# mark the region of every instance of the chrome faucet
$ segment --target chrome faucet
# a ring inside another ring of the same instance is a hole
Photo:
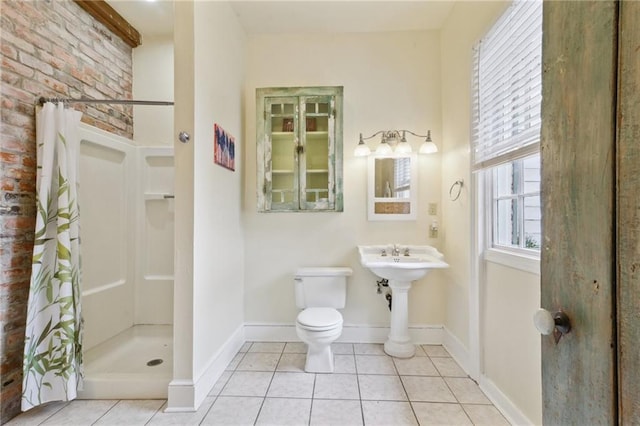
[[[387,256],[387,253],[385,249],[382,249],[381,252],[381,256]]]
[[[394,244],[392,252],[392,256],[399,256],[400,254],[400,249],[398,245],[396,244]]]
[[[404,256],[410,256],[410,251],[409,247],[405,247],[404,252]]]

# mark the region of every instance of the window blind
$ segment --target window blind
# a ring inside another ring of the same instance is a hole
[[[394,170],[394,196],[398,198],[409,198],[410,185],[411,181],[411,159],[407,157],[405,158],[398,158],[394,160],[395,165]]]
[[[473,93],[472,167],[474,171],[504,163],[527,156],[539,151],[541,115],[540,116],[542,69],[541,61],[542,51],[542,0],[516,0],[487,34],[474,48]]]

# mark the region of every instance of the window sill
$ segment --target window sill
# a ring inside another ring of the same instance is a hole
[[[516,253],[498,249],[490,248],[485,251],[484,256],[485,261],[509,267],[538,275],[540,275],[540,261],[539,257],[534,256],[521,253]]]

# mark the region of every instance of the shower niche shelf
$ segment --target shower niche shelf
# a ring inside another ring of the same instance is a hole
[[[173,199],[176,197],[172,194],[164,193],[144,193],[144,199],[145,201],[150,200],[160,200],[169,199]]]

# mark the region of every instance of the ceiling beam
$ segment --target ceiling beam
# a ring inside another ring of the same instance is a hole
[[[107,27],[111,31],[126,43],[133,48],[139,46],[142,42],[140,33],[125,19],[107,3],[103,0],[75,0],[76,3],[98,21]]]

